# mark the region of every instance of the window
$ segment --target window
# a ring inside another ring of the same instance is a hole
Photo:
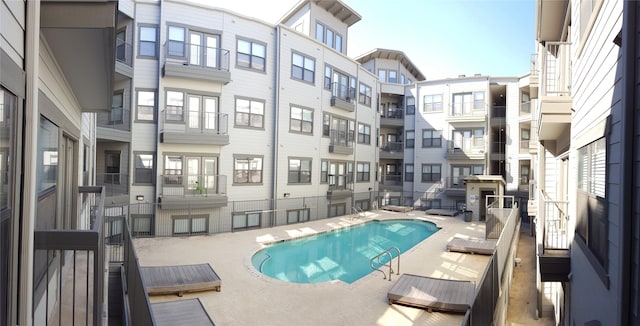
[[[173,223],[173,227],[172,234],[175,235],[207,234],[208,232],[208,223],[209,215],[184,215],[182,216],[172,216]]]
[[[371,105],[372,95],[372,91],[371,87],[365,84],[361,83],[360,82],[359,91],[359,103],[362,104],[366,105],[370,107]]]
[[[451,167],[451,183],[447,185],[450,187],[457,188],[464,187],[464,178],[471,175],[482,175],[484,169],[483,165],[455,165]]]
[[[478,91],[473,93],[474,101],[474,107],[473,105],[474,110],[484,110],[485,106],[485,104],[484,91]]]
[[[134,153],[134,183],[139,184],[153,184],[154,172],[154,153]]]
[[[383,69],[379,69],[378,72],[378,78],[380,82],[387,82],[387,71]]]
[[[183,176],[182,161],[183,161],[182,156],[170,155],[165,156],[164,169],[164,185],[182,185],[183,181],[182,174]]]
[[[370,210],[370,200],[368,199],[364,199],[362,200],[356,200],[354,204],[355,208],[360,211],[366,211]]]
[[[342,52],[342,36],[338,34],[336,34],[335,37],[335,44],[334,49],[338,51],[338,52]]]
[[[436,94],[432,95],[425,95],[424,98],[424,105],[423,112],[427,113],[430,112],[442,112],[442,95],[440,94]]]
[[[389,83],[397,83],[397,71],[393,70],[389,70]]]
[[[165,121],[184,121],[184,95],[182,92],[168,91],[166,93],[166,98]]]
[[[260,228],[261,222],[262,212],[236,212],[232,213],[232,227],[234,230],[241,229]]]
[[[405,164],[405,182],[413,182],[414,176],[414,165],[412,164]]]
[[[406,79],[405,75],[401,73],[400,76],[400,84],[404,84],[406,83]]]
[[[607,175],[607,143],[606,138],[602,138],[578,149],[578,185],[576,205],[577,207],[577,220],[576,231],[579,236],[602,269],[606,271],[608,264],[608,209],[606,193]]]
[[[290,114],[290,131],[308,134],[313,134],[313,110],[297,107],[292,106]]]
[[[139,121],[155,121],[155,101],[156,95],[155,91],[150,91],[139,90],[137,93],[136,118]]]
[[[255,100],[236,98],[235,125],[237,127],[264,128],[264,102]]]
[[[484,147],[484,128],[475,128],[473,129],[461,129],[452,131],[452,143],[450,143],[453,149],[469,150],[475,148],[480,148]]]
[[[324,31],[324,25],[317,23],[316,28],[316,40],[317,40],[324,43],[325,32]]]
[[[344,189],[347,187],[347,183],[353,183],[353,163],[351,162],[347,163],[342,161],[332,161],[322,160],[321,163],[321,183],[327,183],[330,185],[330,189]]]
[[[342,216],[346,214],[346,203],[341,203],[337,204],[333,204],[329,205],[328,209],[329,215],[328,217],[331,217]]]
[[[168,29],[167,54],[167,56],[172,57],[178,57],[183,58],[186,56],[185,51],[185,28],[181,27],[173,26],[169,26]]]
[[[163,186],[162,191],[164,196],[186,196],[184,195],[196,196],[208,194],[218,194],[217,167],[218,158],[213,156],[204,156],[171,154],[173,155],[165,155],[164,166]]]
[[[406,139],[405,144],[406,148],[414,148],[415,136],[415,131],[413,130],[407,130],[406,133]]]
[[[356,181],[359,182],[368,182],[370,179],[370,163],[366,162],[358,162],[356,165]]]
[[[323,125],[322,136],[329,137],[330,135],[331,117],[331,115],[326,113],[324,113],[323,116]]]
[[[358,123],[358,143],[366,144],[370,144],[371,132],[371,128],[369,125]]]
[[[522,163],[520,167],[520,184],[522,185],[526,185],[529,183],[530,177],[530,164],[527,162],[523,163]]]
[[[288,183],[293,184],[299,184],[303,183],[307,184],[311,183],[311,167],[312,159],[308,158],[289,158]]]
[[[157,57],[157,27],[153,26],[140,26],[139,29],[139,53],[138,51],[140,57],[150,57],[154,58]]]
[[[124,120],[124,116],[123,107],[124,104],[123,91],[119,91],[113,95],[112,106],[111,111],[109,115],[109,124],[115,125],[116,124],[123,124]]]
[[[328,65],[325,66],[324,86],[326,89],[330,89],[332,92],[332,96],[336,97],[349,102],[355,101],[357,79],[354,77],[347,74],[341,72],[335,69]]]
[[[321,163],[321,172],[320,176],[321,178],[321,183],[327,183],[328,181],[328,168],[329,162],[325,160],[322,160]]]
[[[320,23],[316,23],[316,40],[320,42],[324,43],[330,47],[342,53],[342,36]]]
[[[459,93],[453,94],[452,113],[450,113],[454,116],[472,114],[472,110],[485,110],[485,102],[484,91],[478,91],[474,92]]]
[[[528,149],[529,148],[530,136],[530,129],[521,129],[520,132],[520,140],[521,140],[520,144],[520,148],[524,149]]]
[[[262,177],[263,159],[260,157],[251,157],[247,158],[234,158],[234,184],[262,184]]]
[[[309,208],[305,208],[303,209],[299,209],[287,210],[287,223],[289,224],[302,222],[309,221],[310,210]]]
[[[314,83],[315,77],[315,59],[296,53],[292,53],[292,77],[297,79],[311,83]]]
[[[333,73],[332,72],[333,70],[331,66],[327,65],[325,65],[324,84],[324,88],[330,90],[331,90],[332,78]]]
[[[338,116],[333,116],[326,113],[323,117],[323,136],[330,136],[332,145],[335,145],[347,147],[352,147],[355,135],[355,122]]]
[[[238,39],[237,44],[236,65],[239,67],[249,68],[261,71],[265,71],[266,53],[266,45],[252,41]]]
[[[441,147],[442,139],[442,135],[440,130],[427,129],[422,131],[422,147],[425,148],[439,148]]]
[[[415,115],[415,98],[413,97],[408,97],[406,101],[406,108],[405,110],[407,115]]]
[[[439,164],[422,164],[422,179],[421,177],[422,182],[439,182],[441,178],[441,165]]]

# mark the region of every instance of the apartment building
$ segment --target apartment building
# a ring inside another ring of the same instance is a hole
[[[539,139],[535,169],[537,173],[535,197],[537,206],[535,210],[538,258],[538,310],[541,315],[553,315],[559,325],[640,325],[638,255],[638,155],[637,151],[638,115],[637,87],[638,83],[637,4],[632,1],[554,1],[537,0],[536,5],[536,34],[537,54],[530,81],[530,97],[538,99],[532,113],[537,119],[537,126],[533,132]]]

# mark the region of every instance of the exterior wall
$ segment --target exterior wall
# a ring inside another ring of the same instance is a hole
[[[281,23],[286,26],[297,31],[306,35],[315,40],[315,22],[311,20],[311,4],[307,3],[294,14],[291,18]]]
[[[573,245],[571,252],[571,270],[575,272],[571,280],[571,312],[573,323],[582,324],[594,319],[598,320],[604,325],[620,324],[619,309],[620,305],[621,281],[620,259],[622,232],[620,228],[621,218],[625,218],[620,213],[622,203],[620,199],[620,183],[625,176],[619,173],[622,153],[620,149],[621,136],[620,127],[622,110],[621,99],[621,76],[624,69],[619,62],[621,54],[620,48],[612,42],[622,27],[622,2],[615,2],[604,1],[591,32],[580,36],[578,28],[571,30],[573,62],[572,77],[574,109],[571,132],[571,175],[576,175],[577,160],[573,157],[579,148],[605,135],[597,132],[599,125],[606,124],[607,132],[607,172],[608,230],[609,252],[606,276],[609,284],[605,284],[586,256],[591,253],[581,251],[581,246]],[[571,1],[572,22],[585,22],[580,16],[580,2]],[[569,201],[575,203],[576,182],[570,182]],[[576,216],[575,205],[570,205],[570,216]],[[584,44],[584,49],[579,47]]]
[[[23,61],[25,54],[24,37],[26,12],[26,5],[24,1],[2,1],[0,4],[0,20],[1,24],[0,33],[0,48],[21,68],[23,68]]]
[[[310,38],[315,39],[316,37],[316,24],[320,23],[327,27],[331,28],[334,32],[342,36],[342,50],[344,54],[346,54],[347,46],[346,48],[348,31],[347,30],[348,26],[336,18],[330,13],[324,9],[312,3],[309,19],[310,23],[309,28],[309,34]]]

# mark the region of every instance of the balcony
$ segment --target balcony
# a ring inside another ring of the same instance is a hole
[[[209,208],[224,207],[228,204],[228,199],[226,195],[226,189],[227,183],[225,175],[192,175],[173,174],[169,175],[160,175],[158,183],[161,186],[159,199],[160,207],[164,209]]]
[[[540,111],[538,117],[538,138],[552,153],[556,154],[562,148],[555,148],[556,141],[560,141],[562,143],[569,142],[570,132],[572,100],[570,92],[570,43],[548,42],[545,46],[545,52],[542,58],[542,81],[540,99]]]
[[[485,151],[484,137],[476,137],[474,138],[466,138],[459,141],[452,141],[450,140],[446,141],[447,145],[447,153],[445,154],[445,158],[451,160],[480,160],[485,159]]]
[[[533,54],[531,57],[530,66],[529,87],[529,91],[530,99],[538,99],[539,89],[539,73],[537,63],[537,55]]]
[[[229,51],[221,48],[207,47],[197,44],[193,44],[182,42],[169,41],[163,45],[164,50],[165,60],[162,72],[164,77],[174,77],[201,80],[224,84],[225,85],[231,81],[231,77],[229,69],[230,65],[230,55]]]
[[[39,229],[34,231],[34,279],[40,279],[34,285],[34,302],[41,299],[47,310],[41,317],[49,320],[39,320],[38,316],[34,316],[34,324],[58,324],[71,325],[74,320],[81,320],[92,325],[101,325],[105,307],[104,294],[105,275],[104,271],[105,251],[103,227],[104,223],[103,218],[105,198],[105,194],[102,187],[79,187],[78,192],[82,204],[80,216],[70,218],[81,223],[68,229]],[[59,275],[49,279],[49,275]]]
[[[230,142],[228,132],[228,115],[220,113],[193,111],[185,112],[182,107],[168,107],[162,111],[163,123],[163,127],[160,133],[160,143],[183,144],[221,145],[228,145]]]
[[[383,176],[382,177],[379,184],[381,188],[381,189],[393,191],[402,191],[403,183],[403,176],[400,174],[387,174]]]
[[[527,102],[521,102],[520,105],[520,116],[526,116],[524,117],[530,116],[531,112],[531,102],[529,101],[525,101]]]
[[[462,176],[458,176],[448,177],[444,178],[446,192],[450,194],[464,195],[464,193],[466,190],[466,183],[464,182],[464,178],[468,176],[465,175],[460,175]]]
[[[521,140],[519,146],[519,152],[522,154],[529,154],[530,152],[531,141],[528,139],[524,140]]]
[[[98,112],[96,116],[97,122],[97,138],[102,139],[107,139],[116,141],[129,142],[131,141],[131,111],[129,108],[117,107],[112,107],[111,112]]]
[[[380,159],[397,159],[402,160],[404,157],[404,142],[383,142],[380,147]]]
[[[506,106],[492,106],[491,111],[490,122],[490,126],[493,127],[502,127],[506,125]]]
[[[110,203],[118,202],[125,203],[129,203],[129,181],[128,174],[118,173],[96,173],[96,184],[99,186],[103,186],[105,195],[109,200]]]
[[[490,160],[505,160],[506,143],[503,141],[495,141],[490,144],[491,146]]]
[[[343,85],[336,82],[331,84],[331,94],[330,105],[333,107],[339,108],[349,112],[355,111],[355,102],[356,98],[355,89],[350,89],[347,85]]]
[[[461,122],[485,122],[487,113],[486,107],[486,103],[483,101],[471,101],[469,102],[458,102],[451,105],[447,116],[446,121],[450,123]]]
[[[349,198],[353,196],[353,183],[349,182],[345,184],[345,176],[341,176],[329,175],[329,187],[327,191],[327,199],[333,200]],[[335,182],[338,178],[337,183]]]
[[[545,196],[541,196],[540,201],[541,209],[537,217],[537,222],[542,229],[542,238],[537,249],[541,277],[541,281],[546,282],[565,282],[569,281],[568,276],[571,270],[570,257],[569,218],[567,214],[568,210],[568,202],[562,201],[553,201]]]
[[[352,137],[348,131],[342,130],[330,129],[330,138],[329,153],[333,153],[347,155],[353,155],[353,144]]]
[[[129,78],[133,77],[133,48],[132,44],[126,42],[121,40],[116,40],[116,57],[115,55],[116,62],[115,66],[116,78],[118,78],[118,74]]]
[[[394,109],[390,109],[381,111],[380,120],[380,126],[399,127],[404,126],[404,115],[402,109],[396,108]]]
[[[554,41],[560,40],[567,11],[569,2],[568,0],[538,0],[536,3],[536,11],[537,15],[535,25],[536,40],[539,42]]]

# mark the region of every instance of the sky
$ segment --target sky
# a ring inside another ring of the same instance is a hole
[[[466,75],[481,74],[495,77],[510,76],[520,76],[528,73],[530,58],[534,51],[534,0],[344,0],[342,1],[361,15],[362,19],[350,27],[348,33],[348,56],[354,58],[376,48],[383,48],[403,51],[418,69],[430,80]],[[247,16],[254,17],[273,24],[277,23],[299,0],[189,0],[227,9]]]

